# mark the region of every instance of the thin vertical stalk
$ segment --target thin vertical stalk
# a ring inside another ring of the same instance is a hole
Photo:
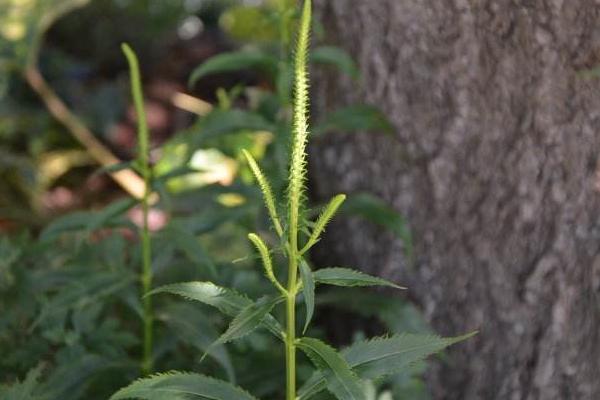
[[[297,293],[298,250],[297,237],[297,210],[291,210],[290,217],[295,214],[295,218],[290,218],[289,241],[288,253],[289,257],[288,282],[286,304],[286,334],[285,339],[286,361],[286,400],[295,400],[296,396],[296,345],[295,347],[296,335],[295,300]]]
[[[298,263],[300,257],[298,243],[299,218],[305,181],[306,167],[306,144],[308,137],[308,87],[307,54],[309,45],[312,5],[311,0],[305,0],[303,7],[295,55],[295,76],[293,114],[292,147],[289,171],[288,202],[288,221],[289,225],[288,238],[288,252],[289,258],[287,298],[286,303],[287,309],[285,345],[286,349],[286,400],[295,400],[296,394],[296,338],[295,301],[298,289],[297,285]]]
[[[122,49],[127,58],[130,69],[132,94],[137,115],[138,133],[138,166],[145,184],[145,190],[141,202],[143,218],[141,236],[142,258],[142,271],[141,276],[143,311],[143,350],[141,366],[142,374],[147,375],[151,373],[153,368],[153,359],[152,355],[153,343],[153,310],[151,297],[146,295],[151,291],[153,276],[151,262],[151,243],[148,220],[151,190],[151,174],[149,162],[149,135],[143,97],[138,58],[128,45],[123,44]]]

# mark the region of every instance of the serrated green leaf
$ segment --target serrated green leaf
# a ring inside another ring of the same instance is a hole
[[[214,56],[203,63],[192,72],[189,81],[189,87],[193,86],[198,80],[212,74],[219,73],[243,70],[254,68],[265,69],[270,73],[275,73],[277,66],[277,59],[271,55],[257,51],[236,51],[234,52],[224,53]]]
[[[303,331],[305,333],[312,319],[314,313],[315,303],[315,284],[312,271],[306,261],[302,259],[299,264],[301,278],[302,280],[302,289],[304,297],[306,308],[306,316]]]
[[[475,335],[475,332],[457,337],[447,338],[431,335],[400,334],[389,338],[384,337],[356,343],[344,352],[344,356],[348,361],[350,365],[354,365],[354,369],[362,377],[371,379],[397,372],[408,367],[412,364],[440,351],[451,345],[465,340]]]
[[[360,75],[359,70],[350,55],[339,47],[329,46],[322,46],[314,49],[311,54],[311,61],[315,63],[331,65],[334,66],[354,79],[358,79]]]
[[[351,370],[350,366],[344,358],[332,347],[316,339],[305,337],[299,340],[297,344],[298,348],[305,352],[310,359],[321,372],[326,384],[327,389],[340,400],[367,400],[363,388],[363,383],[357,375]]]
[[[211,282],[188,282],[184,283],[180,283],[163,286],[153,290],[148,294],[151,295],[162,293],[169,293],[178,295],[188,299],[197,301],[216,308],[223,313],[229,316],[235,316],[244,308],[253,302],[251,300],[231,289],[224,288],[216,285]]]
[[[386,338],[377,338],[357,343],[344,350],[342,355],[349,365],[361,378],[368,379],[376,378],[400,372],[431,355],[439,352],[451,345],[472,337],[476,332],[452,338],[444,338],[428,335],[401,334]],[[307,400],[322,390],[326,388],[327,382],[322,372],[317,372],[307,381],[299,391],[298,400]]]
[[[314,272],[314,280],[318,283],[336,286],[350,287],[363,286],[386,286],[398,289],[406,289],[382,278],[369,275],[359,271],[345,268],[323,268]]]
[[[412,262],[413,256],[413,244],[411,231],[406,220],[396,211],[379,198],[367,193],[358,193],[349,196],[340,211],[343,213],[354,216],[359,216],[371,222],[389,229],[394,235],[403,241],[404,246],[407,258]]]
[[[197,374],[173,372],[174,373],[160,374],[138,380],[127,387],[120,390],[111,397],[110,400],[138,399],[149,400],[189,400],[193,399],[202,400],[258,400],[242,389],[229,383],[212,378]]]
[[[395,130],[392,125],[382,112],[374,107],[366,105],[355,105],[340,109],[328,114],[326,118],[314,127],[313,131],[315,135],[321,135],[332,132],[344,133],[365,132],[380,132],[390,134]]]
[[[332,199],[325,208],[320,215],[315,223],[314,227],[310,236],[306,244],[302,250],[301,249],[301,254],[309,250],[319,240],[320,236],[325,229],[327,225],[335,214],[347,197],[343,194],[339,194]]]
[[[169,293],[178,295],[190,300],[194,300],[216,308],[224,314],[233,317],[237,316],[242,310],[253,303],[251,300],[233,290],[218,286],[211,282],[188,282],[184,283],[173,284],[160,287],[150,292],[149,295],[161,293]],[[277,337],[281,339],[283,329],[277,320],[268,314],[262,322],[266,328],[270,331]]]
[[[272,297],[266,296],[250,304],[240,311],[240,312],[231,322],[227,329],[219,338],[214,344],[224,344],[241,338],[247,335],[256,329],[273,308],[277,304],[284,300],[282,297]]]

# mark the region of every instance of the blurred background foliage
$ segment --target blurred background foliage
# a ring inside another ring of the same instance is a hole
[[[269,289],[246,240],[246,233],[255,229],[270,235],[259,192],[239,152],[247,148],[263,165],[277,192],[283,191],[289,138],[292,70],[289,50],[296,21],[295,0],[0,0],[0,290],[0,394],[10,399],[102,399],[139,375],[140,319],[138,226],[142,214],[137,204],[111,176],[123,170],[135,171],[136,117],[128,95],[127,65],[118,47],[128,41],[140,56],[152,146],[153,188],[159,197],[150,214],[156,285],[193,280],[212,280],[253,296]],[[157,340],[155,355],[157,370],[199,370],[235,381],[263,398],[280,398],[282,353],[269,335],[258,334],[212,352],[210,360],[200,364],[198,359],[228,322],[208,309],[157,297]],[[356,320],[354,333],[339,335],[324,317],[311,336],[334,336],[339,345],[383,332],[429,332],[417,309],[404,299],[379,292],[351,295],[329,290],[318,301],[324,316],[333,309]],[[377,109],[358,104],[318,118],[313,129],[316,144],[322,135],[376,132],[390,133],[390,123]],[[412,239],[403,218],[375,196],[365,193],[351,194],[343,211],[347,217],[363,217],[399,236],[410,253]],[[418,364],[409,371],[373,386],[373,400],[428,398],[421,377],[425,365]],[[320,45],[318,24],[312,58],[315,68],[335,68],[359,82],[360,74],[350,57],[338,48]],[[61,115],[79,121],[97,141],[90,145],[61,120]],[[93,152],[99,146],[120,162],[105,162]],[[308,362],[300,367],[301,379],[311,376]],[[37,72],[43,81],[41,86],[31,77]]]

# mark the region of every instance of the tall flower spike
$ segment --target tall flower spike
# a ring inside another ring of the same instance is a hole
[[[303,254],[307,251],[318,242],[323,231],[343,202],[345,201],[346,197],[344,194],[339,194],[333,198],[322,212],[318,218],[316,222],[312,232],[306,244],[299,253]]]
[[[242,150],[243,154],[245,157],[251,170],[261,189],[266,207],[275,229],[279,236],[283,236],[283,231],[277,212],[275,199],[270,185],[257,163],[250,153],[245,150]]]
[[[292,148],[290,170],[290,179],[288,191],[290,210],[290,226],[297,226],[298,217],[298,213],[302,199],[306,169],[306,146],[308,138],[308,103],[309,105],[308,88],[307,55],[310,38],[310,30],[312,7],[310,0],[306,0],[304,4],[299,32],[295,57],[295,81],[294,102]]]
[[[279,282],[275,276],[272,263],[267,246],[266,245],[259,236],[253,233],[248,234],[248,238],[254,245],[258,251],[261,257],[266,276],[282,294],[287,295],[287,291]]]

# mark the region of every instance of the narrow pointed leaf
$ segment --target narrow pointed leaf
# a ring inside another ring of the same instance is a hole
[[[306,315],[304,328],[302,333],[305,333],[312,319],[314,313],[315,303],[315,284],[312,271],[308,265],[303,259],[299,264],[302,283],[302,289],[304,297],[306,308]]]
[[[51,223],[41,232],[40,237],[41,241],[49,241],[66,232],[79,231],[87,230],[89,233],[99,228],[110,227],[135,227],[130,222],[121,216],[136,204],[136,199],[125,199],[113,203],[99,211],[82,211],[70,213],[55,220]]]
[[[427,357],[437,353],[449,346],[472,337],[475,333],[471,333],[466,335],[452,338],[445,338],[428,335],[402,334],[386,338],[378,338],[357,343],[344,350],[341,354],[355,372],[363,379],[373,379],[401,372],[409,368],[415,363],[423,360]],[[319,371],[310,378],[299,391],[298,400],[304,400],[309,399],[317,393],[326,388],[327,382],[323,373]]]
[[[50,374],[45,380],[42,390],[44,399],[74,400],[78,399],[85,398],[86,389],[90,381],[106,372],[123,366],[123,360],[118,361],[94,354],[83,354],[69,362],[55,367]]]
[[[130,198],[118,201],[117,201],[109,205],[102,210],[96,213],[94,213],[94,217],[90,219],[86,227],[89,232],[92,232],[107,225],[110,221],[117,217],[121,216],[130,209],[137,204],[136,199]]]
[[[250,153],[243,149],[243,153],[255,177],[258,182],[263,194],[264,201],[270,217],[277,233],[279,236],[283,236],[283,231],[277,212],[275,198],[272,191],[271,186],[258,165]]]
[[[198,80],[211,74],[244,70],[254,68],[266,69],[271,72],[276,71],[277,65],[277,59],[270,55],[256,51],[238,51],[234,52],[224,53],[213,57],[206,61],[194,70],[191,75],[189,81],[189,86],[193,86]]]
[[[306,244],[302,250],[302,253],[307,251],[309,249],[315,244],[316,244],[325,228],[336,212],[345,200],[346,196],[342,194],[336,196],[331,200],[323,211],[318,218],[316,222],[312,232]]]
[[[364,384],[356,374],[351,369],[346,360],[334,349],[328,345],[316,339],[306,337],[299,340],[297,345],[301,350],[305,352],[310,359],[321,372],[326,382],[326,388],[340,400],[366,400],[364,389]]]
[[[366,274],[359,271],[345,268],[324,268],[314,272],[314,278],[317,283],[330,285],[347,287],[366,286],[386,286],[398,289],[406,289],[404,288],[384,279]]]
[[[149,400],[258,400],[242,389],[229,383],[212,378],[197,374],[187,373],[168,373],[155,375],[148,378],[140,379],[127,387],[120,390],[111,397],[110,400],[138,399]]]
[[[279,296],[274,298],[264,297],[255,302],[248,305],[232,320],[226,332],[221,335],[215,344],[223,344],[243,337],[250,333],[258,327],[275,305],[281,302],[283,298]]]
[[[233,317],[237,316],[243,309],[253,303],[253,301],[231,289],[224,288],[216,285],[210,282],[187,282],[183,283],[173,284],[160,287],[150,292],[149,295],[161,293],[169,293],[178,295],[188,299],[197,301],[216,308],[224,314]],[[265,327],[277,337],[282,339],[282,335],[283,329],[277,320],[268,313],[262,322]]]
[[[392,371],[408,367],[414,362],[422,360],[429,355],[434,354],[451,345],[464,340],[473,336],[475,334],[471,333],[466,335],[453,338],[445,338],[434,335],[414,335],[410,334],[398,335],[391,338],[378,338],[367,341],[357,343],[346,351],[344,353],[345,358],[353,365],[361,363],[354,368],[362,376],[368,378],[374,378],[388,374]]]
[[[253,302],[249,299],[238,293],[233,290],[221,287],[209,282],[187,282],[183,283],[173,284],[160,287],[150,292],[150,295],[161,293],[170,293],[179,295],[188,299],[198,301],[218,309],[223,313],[229,316],[235,316],[244,308]]]

